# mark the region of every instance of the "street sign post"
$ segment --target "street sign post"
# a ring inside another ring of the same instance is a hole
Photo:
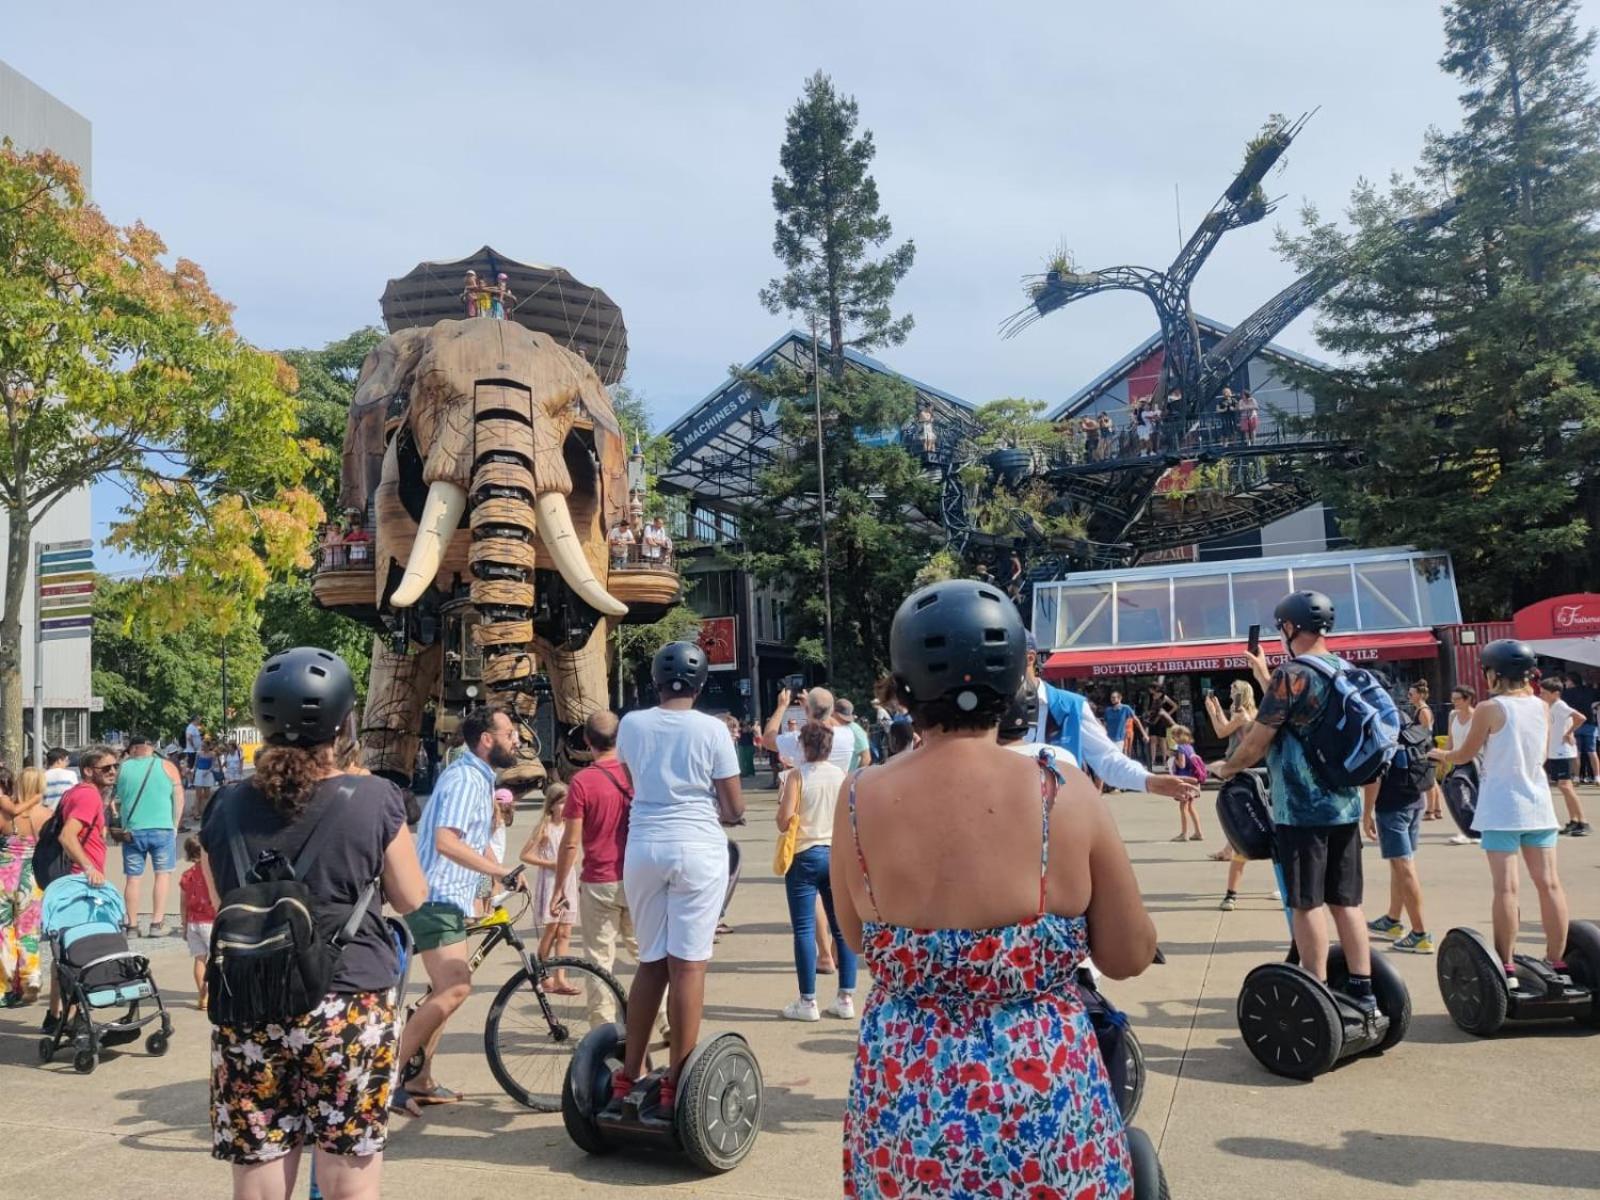
[[[33,765],[42,768],[44,763],[45,642],[90,637],[92,632],[92,605],[94,570],[92,540],[37,544],[35,559],[35,644],[33,712]]]

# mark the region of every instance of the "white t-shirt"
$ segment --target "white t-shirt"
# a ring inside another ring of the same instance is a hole
[[[184,739],[184,752],[198,754],[202,748],[202,737],[200,729],[195,724],[190,724],[185,728]]]
[[[735,744],[722,720],[694,710],[672,710],[656,707],[626,714],[621,721],[617,745],[619,757],[632,775],[634,794],[629,813],[628,841],[724,845],[727,839],[719,821],[714,780],[739,777],[740,771]]]
[[[1578,757],[1575,743],[1565,740],[1573,716],[1577,711],[1562,700],[1558,699],[1549,706],[1549,728],[1547,736],[1547,759],[1569,759]]]
[[[834,726],[832,743],[827,760],[845,772],[849,772],[855,752],[855,737],[848,727]],[[780,757],[794,764],[804,763],[806,756],[800,744],[798,730],[777,734],[777,751]]]
[[[42,802],[45,807],[54,809],[65,792],[79,781],[78,773],[70,767],[52,767],[45,771],[46,787]]]

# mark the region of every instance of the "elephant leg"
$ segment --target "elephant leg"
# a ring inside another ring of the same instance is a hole
[[[607,656],[610,621],[602,618],[596,625],[589,638],[582,646],[570,649],[558,647],[538,638],[534,644],[549,679],[556,716],[556,737],[555,758],[562,777],[568,777],[594,758],[585,744],[579,727],[594,713],[611,707],[607,679]]]
[[[443,646],[437,643],[413,653],[395,653],[386,637],[374,636],[367,696],[361,730],[363,761],[368,770],[406,786],[414,774],[419,743],[422,710],[439,683]]]

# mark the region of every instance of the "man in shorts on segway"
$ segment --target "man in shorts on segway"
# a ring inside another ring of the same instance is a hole
[[[1359,824],[1364,804],[1358,787],[1325,788],[1314,773],[1302,739],[1322,712],[1334,684],[1314,666],[1294,661],[1301,656],[1320,658],[1336,671],[1342,664],[1327,648],[1325,636],[1334,626],[1334,603],[1320,592],[1296,592],[1284,598],[1274,610],[1275,625],[1291,657],[1271,673],[1257,717],[1228,759],[1216,766],[1215,773],[1221,781],[1268,759],[1275,831],[1275,858],[1281,871],[1301,967],[1326,982],[1329,944],[1325,913],[1331,912],[1350,972],[1346,992],[1370,1015],[1378,1012],[1371,981],[1370,943],[1362,908],[1363,881]]]
[[[651,674],[660,696],[659,706],[624,715],[617,737],[617,755],[632,777],[633,791],[622,879],[637,938],[639,965],[628,995],[625,1061],[612,1080],[612,1104],[620,1107],[642,1072],[650,1035],[666,993],[670,1031],[670,1070],[661,1085],[655,1116],[666,1121],[672,1118],[679,1071],[698,1040],[707,971],[729,877],[728,839],[721,826],[738,822],[744,811],[736,746],[723,722],[693,707],[709,673],[706,653],[692,642],[672,642],[656,653]]]

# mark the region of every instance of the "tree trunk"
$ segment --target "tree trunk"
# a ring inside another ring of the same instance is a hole
[[[18,770],[24,765],[22,609],[27,587],[32,523],[26,506],[8,506],[8,536],[6,552],[7,565],[3,611],[0,617],[0,761]]]

